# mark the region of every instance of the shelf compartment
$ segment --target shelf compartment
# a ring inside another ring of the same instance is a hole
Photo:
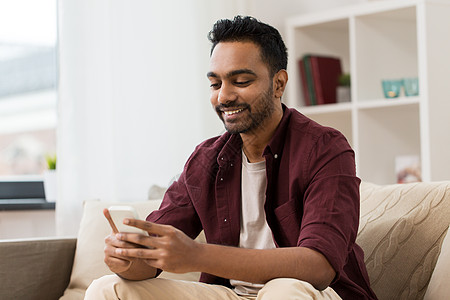
[[[362,15],[355,17],[355,56],[356,60],[355,64],[357,76],[356,98],[360,101],[367,101],[375,99],[383,98],[383,93],[381,81],[384,79],[399,79],[418,76],[418,57],[416,7],[412,6],[398,9],[370,14]]]
[[[387,106],[360,110],[358,114],[359,147],[358,148],[358,165],[359,175],[363,180],[380,184],[388,184],[396,182],[395,167],[395,157],[402,155],[420,155],[420,141],[419,106],[416,102],[408,105],[394,106]]]
[[[288,87],[288,103],[292,106],[304,106],[305,102],[303,96],[300,73],[298,63],[301,58],[306,54],[310,54],[339,57],[341,61],[343,72],[350,72],[349,28],[349,21],[346,17],[345,19],[334,20],[307,26],[298,26],[292,25],[289,30],[288,35],[288,42],[289,55],[291,60],[289,64],[290,84]]]

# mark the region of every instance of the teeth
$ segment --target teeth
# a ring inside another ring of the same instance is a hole
[[[240,112],[244,110],[242,109],[244,108],[232,111],[224,111],[224,114],[227,115],[232,115]]]

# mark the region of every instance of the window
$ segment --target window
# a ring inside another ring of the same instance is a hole
[[[56,152],[57,94],[57,57],[56,53],[57,29],[57,5],[56,0],[1,0],[0,5],[0,181],[11,182],[11,177],[21,181],[35,181],[36,175],[41,175],[45,168],[45,155],[52,155]],[[35,183],[27,186],[37,186]]]
[[[0,176],[41,174],[45,167],[44,156],[55,152],[56,144],[55,132],[56,126],[56,81],[57,77],[56,58],[56,0],[3,0],[0,4]]]

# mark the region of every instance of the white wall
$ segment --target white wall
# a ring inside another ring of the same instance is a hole
[[[196,145],[206,138],[222,133],[224,128],[210,106],[208,82],[205,75],[208,69],[210,45],[206,37],[215,20],[239,14],[249,14],[278,27],[283,31],[285,16],[357,2],[349,0],[297,1],[280,0],[276,2],[265,0],[175,0],[167,1],[145,0],[59,0],[59,39],[60,61],[58,145],[59,184],[57,206],[57,224],[58,234],[71,235],[76,233],[84,199],[99,198],[106,200],[130,201],[145,199],[148,188],[153,184],[166,185],[173,176],[181,171],[185,161]]]

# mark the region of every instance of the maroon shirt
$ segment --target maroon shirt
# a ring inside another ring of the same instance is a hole
[[[354,152],[342,134],[333,129],[321,126],[293,109],[288,109],[283,105],[284,115],[273,137],[263,152],[266,162],[267,184],[265,208],[267,221],[277,247],[306,247],[322,253],[328,260],[336,272],[336,277],[330,286],[344,299],[377,299],[369,286],[369,281],[363,258],[363,251],[355,242],[359,221],[359,187],[360,181],[355,174]],[[194,239],[203,228],[208,243],[233,246],[238,246],[240,231],[241,177],[241,155],[242,141],[239,135],[225,133],[221,136],[207,140],[198,146],[187,162],[179,179],[173,183],[166,193],[159,210],[153,212],[147,217],[148,221],[173,225]],[[203,272],[200,281],[229,286],[229,281]]]

